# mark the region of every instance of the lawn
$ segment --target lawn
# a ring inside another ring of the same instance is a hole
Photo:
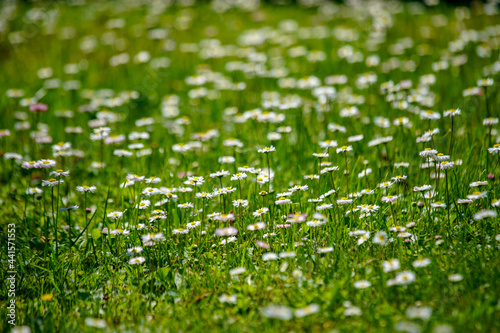
[[[498,4],[478,2],[462,7],[437,2],[361,1],[334,2],[310,0],[276,3],[253,0],[173,1],[7,1],[0,3],[0,205],[1,249],[0,328],[2,332],[430,332],[500,332],[500,186],[500,136],[498,132],[500,63],[500,17]]]

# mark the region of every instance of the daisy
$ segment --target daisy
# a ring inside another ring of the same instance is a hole
[[[265,228],[266,227],[266,223],[262,222],[258,222],[253,224],[248,225],[246,229],[250,231],[261,230]]]
[[[64,182],[63,180],[51,179],[47,180],[42,180],[42,186],[46,186],[53,187],[56,185],[60,184]]]
[[[225,303],[236,304],[237,300],[237,298],[236,294],[230,295],[224,294],[219,297],[219,301],[222,303]]]
[[[446,204],[442,202],[438,202],[440,201],[432,203],[431,202],[431,207],[434,208],[446,208]]]
[[[142,252],[143,250],[143,248],[139,246],[135,247],[127,249],[127,253],[131,254],[138,253]]]
[[[193,203],[188,202],[186,203],[178,204],[177,207],[181,209],[191,208],[195,208],[194,207]]]
[[[278,259],[278,255],[275,253],[271,252],[267,252],[262,255],[262,259],[265,261],[275,260]]]
[[[283,197],[280,197],[279,199],[275,201],[275,204],[278,205],[288,204],[291,203],[291,200],[287,198]]]
[[[105,328],[107,327],[107,323],[104,320],[96,318],[86,318],[85,322],[86,326],[98,328]]]
[[[69,176],[70,171],[56,170],[57,171],[53,171],[49,173],[51,175],[56,177]]]
[[[114,219],[118,219],[122,217],[123,216],[123,212],[117,211],[113,211],[115,212],[108,213],[107,216],[109,218]]]
[[[337,204],[342,205],[347,204],[351,204],[353,201],[353,199],[349,199],[345,197],[342,198],[337,200]]]
[[[330,252],[331,252],[335,249],[332,247],[320,247],[322,248],[318,248],[317,251],[318,253],[322,254]]]
[[[264,153],[266,154],[271,152],[275,152],[276,150],[274,146],[269,146],[271,147],[266,147],[262,149],[259,149],[258,152],[260,153]]]
[[[186,228],[176,228],[178,229],[173,229],[172,232],[174,234],[188,234],[190,229],[188,228],[184,229]]]
[[[383,196],[381,200],[386,203],[391,203],[395,202],[398,198],[398,196],[395,196],[389,195],[387,196]]]
[[[320,306],[316,304],[311,304],[309,305],[298,309],[294,312],[296,317],[299,318],[316,313],[320,311]]]
[[[237,200],[233,200],[233,206],[236,207],[247,207],[249,202],[247,201],[249,200],[238,199]]]
[[[354,282],[354,287],[358,289],[365,289],[371,286],[371,283],[369,281],[365,280],[362,280]]]
[[[35,187],[36,188],[31,187],[26,190],[26,194],[29,195],[41,194],[44,192],[40,189]]]
[[[149,200],[142,200],[136,207],[139,209],[145,209],[149,207],[151,203]]]
[[[238,234],[238,230],[236,228],[232,227],[228,227],[224,228],[217,228],[215,232],[215,235],[218,236],[234,236]]]
[[[96,190],[96,186],[89,186],[83,185],[85,186],[78,186],[77,185],[76,190],[83,193],[87,192],[94,193]]]
[[[246,268],[244,267],[239,267],[232,269],[229,271],[230,275],[233,275],[231,276],[242,274],[246,272]]]
[[[231,175],[231,180],[235,181],[236,180],[242,180],[246,178],[247,178],[247,174],[243,172],[235,174],[232,176]]]
[[[132,258],[129,260],[129,264],[132,265],[140,264],[144,263],[146,259],[143,257],[135,257],[137,258]]]
[[[341,147],[336,149],[337,154],[338,153],[351,151],[353,150],[352,146],[343,146]]]
[[[394,284],[399,285],[407,285],[415,281],[416,279],[416,274],[411,271],[405,271],[398,273],[394,279]]]
[[[52,160],[49,160],[43,159],[36,162],[37,166],[37,168],[48,168],[55,167],[56,165],[56,161]]]
[[[380,231],[376,233],[373,238],[372,241],[374,244],[385,245],[389,242],[386,232],[382,231]]]
[[[362,244],[368,240],[369,240],[370,236],[370,232],[368,231],[367,230],[364,234],[363,233],[359,239],[358,237],[357,244],[358,246]]]
[[[150,178],[146,178],[145,181],[147,183],[151,183],[155,184],[160,182],[162,180],[158,177],[148,177]]]
[[[322,204],[316,207],[316,210],[320,211],[328,209],[331,209],[333,206],[333,204],[329,204],[326,203]]]
[[[393,271],[400,269],[400,263],[398,259],[390,259],[387,261],[383,261],[383,269],[384,273],[390,272]]]
[[[337,141],[333,140],[326,140],[324,141],[320,141],[319,143],[320,147],[324,149],[329,148],[334,148],[338,146]]]
[[[412,263],[412,267],[419,268],[428,266],[431,262],[431,260],[427,258],[420,258],[416,260]]]
[[[187,223],[186,226],[187,229],[192,229],[197,227],[201,225],[201,222],[199,221],[192,221],[194,222]]]

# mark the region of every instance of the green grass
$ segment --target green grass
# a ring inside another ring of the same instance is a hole
[[[500,17],[484,4],[455,8],[443,4],[433,7],[405,2],[351,5],[326,3],[318,6],[264,4],[247,12],[237,7],[218,13],[206,2],[190,6],[155,6],[138,1],[90,1],[86,4],[59,2],[1,4],[0,55],[1,60],[0,119],[1,138],[0,211],[2,237],[0,307],[2,331],[11,332],[7,306],[16,299],[16,326],[28,326],[32,332],[92,332],[99,323],[102,331],[199,332],[205,331],[256,332],[419,332],[499,332],[499,217],[475,217],[479,211],[497,213],[499,154],[486,152],[499,140],[497,124],[483,126],[483,118],[498,117]],[[434,148],[433,160],[445,154],[454,165],[447,171],[426,167],[420,152]],[[312,87],[298,87],[313,75],[322,85],[336,88],[331,98],[319,97]],[[220,243],[230,236],[215,236],[216,230],[232,225],[239,231],[234,242]],[[493,79],[479,96],[463,96],[464,89],[475,87],[485,78]],[[22,162],[54,159],[56,167],[25,169]],[[161,179],[157,184],[139,181],[123,189],[128,174]],[[212,193],[222,187],[232,187],[231,193],[209,199],[196,198],[195,193]],[[101,125],[117,143],[91,139]],[[305,221],[280,228],[293,213],[309,214]],[[214,213],[235,214],[234,221],[216,221],[210,215]],[[113,67],[110,58],[126,53],[130,61]],[[15,298],[8,293],[8,279],[16,270]],[[186,186],[187,176],[204,176],[203,184]],[[421,111],[435,110],[440,116],[437,120],[422,119]],[[151,246],[143,236],[150,233],[165,235]],[[48,112],[29,112],[30,104],[46,104]],[[202,223],[183,235],[179,229],[196,220]],[[384,272],[384,261],[398,259],[394,270]],[[96,186],[95,194],[78,192],[77,186]],[[339,169],[307,180],[328,165]],[[331,83],[331,75],[346,75],[347,83]],[[63,184],[44,187],[44,181],[61,177]],[[439,129],[427,142],[419,142],[424,132]],[[231,147],[223,142],[233,137],[241,141],[241,147]],[[63,154],[57,154],[54,145],[72,144]],[[363,87],[359,77],[373,75],[376,79]],[[119,148],[134,153],[129,158],[114,155]],[[263,230],[246,230],[259,221],[267,224]],[[359,110],[349,117],[340,116],[352,105]],[[336,140],[338,147],[322,148],[324,140]],[[401,117],[406,117],[412,126],[393,125]],[[460,109],[460,116],[446,117],[445,110]],[[248,200],[248,207],[235,207],[232,200]],[[141,50],[149,53],[144,62],[134,60]],[[271,182],[257,183],[271,168]],[[248,175],[240,181],[229,179],[239,171]],[[150,200],[150,208],[137,209],[140,200]],[[313,216],[321,204],[332,204],[318,216]],[[480,195],[470,203],[458,203],[469,195]],[[431,192],[413,190],[421,185],[432,185]],[[43,192],[27,196],[26,189],[37,187]],[[133,139],[133,132],[147,133],[149,138]],[[337,191],[319,202],[312,201],[331,190]],[[295,185],[308,185],[305,189],[286,194]],[[413,266],[420,259],[430,259],[426,267]],[[223,156],[234,157],[235,163],[219,163]],[[271,132],[281,132],[280,140],[268,140]],[[277,149],[265,155],[257,150],[273,146]],[[69,171],[69,176],[49,175],[56,170]],[[148,197],[146,187],[163,191]],[[357,281],[369,281],[370,287],[360,289]],[[401,280],[402,274],[413,274],[416,280]],[[60,110],[72,110],[72,117],[62,117]],[[124,214],[116,220],[109,216],[114,210]],[[380,60],[372,66],[365,60],[371,56]],[[390,229],[407,226],[406,235]],[[126,250],[141,246],[141,253],[131,254]],[[268,252],[275,253],[279,258],[265,261]],[[209,176],[224,169],[230,176]],[[295,86],[285,85],[284,78],[295,79]],[[336,153],[343,146],[352,146],[352,151]],[[386,138],[386,143],[368,144],[378,138]],[[430,208],[438,202],[448,204],[445,208]],[[373,171],[365,177],[358,175],[369,167]],[[256,241],[264,241],[270,248],[257,247]],[[81,127],[81,133],[72,133],[67,128]],[[243,273],[231,274],[232,269],[244,267]],[[194,207],[178,208],[182,203],[192,203]],[[144,258],[137,264],[129,263],[132,258]],[[42,68],[51,68],[51,75],[44,75]],[[154,68],[154,64],[163,61],[166,67]],[[318,159],[312,153],[330,153]],[[252,213],[268,208],[260,217]],[[22,155],[11,160],[6,153]],[[363,134],[359,142],[348,139]],[[354,202],[340,205],[344,197]],[[440,61],[449,65],[438,71]],[[470,183],[488,181],[474,188]],[[314,218],[324,222],[312,227]],[[315,63],[310,57],[325,56]],[[334,132],[335,124],[346,129]],[[36,144],[34,137],[48,141]],[[400,183],[391,180],[405,175]],[[97,169],[93,162],[106,164]],[[390,196],[399,196],[392,205]]]

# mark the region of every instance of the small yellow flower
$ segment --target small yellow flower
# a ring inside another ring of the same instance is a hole
[[[45,294],[40,297],[41,300],[44,301],[51,301],[53,298],[53,294],[51,293],[47,293],[49,294]]]

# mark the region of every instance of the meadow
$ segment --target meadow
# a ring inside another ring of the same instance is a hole
[[[1,239],[0,328],[2,332],[319,332],[500,332],[500,219],[500,136],[498,132],[500,63],[500,13],[496,2],[473,2],[467,6],[453,6],[433,0],[415,2],[350,0],[343,3],[313,0],[279,4],[255,0],[85,1],[5,2],[0,3],[0,221]]]

